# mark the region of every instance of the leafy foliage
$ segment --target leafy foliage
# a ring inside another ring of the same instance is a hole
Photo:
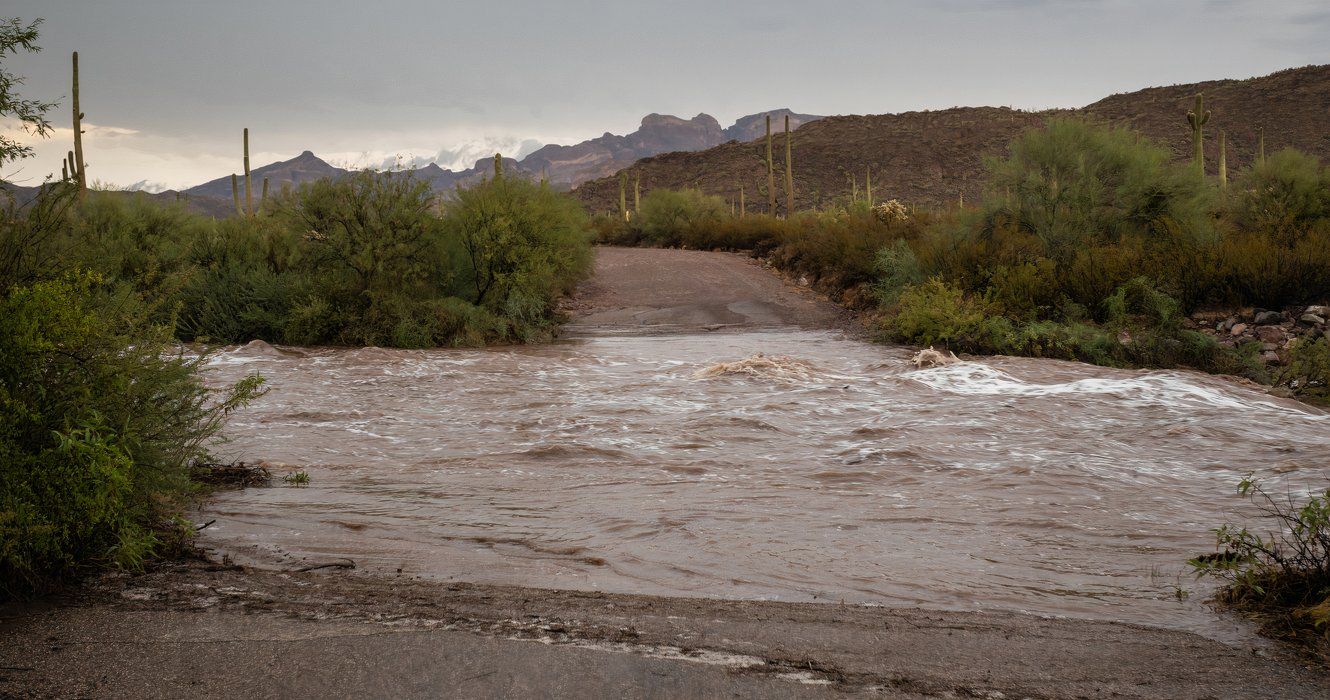
[[[23,84],[24,78],[4,70],[0,64],[0,121],[14,120],[28,133],[44,138],[49,134],[51,126],[45,115],[55,104],[21,97],[16,90]],[[38,28],[42,20],[38,19],[26,24],[19,18],[0,19],[0,63],[6,55],[15,55],[22,51],[35,53],[41,50],[36,43],[38,36]],[[33,152],[32,147],[0,133],[0,165],[31,156]]]
[[[219,394],[208,389],[198,372],[206,358],[186,355],[173,343],[172,324],[153,320],[160,315],[131,285],[114,282],[97,273],[34,269],[29,263],[46,259],[46,252],[13,249],[39,247],[57,238],[47,227],[61,224],[47,215],[61,208],[42,201],[25,214],[15,213],[0,220],[0,259],[18,261],[2,270],[0,304],[0,595],[11,596],[38,590],[52,580],[98,566],[136,567],[158,546],[160,526],[176,512],[189,492],[188,464],[203,457],[227,415],[260,393],[262,380],[254,376]],[[72,187],[46,190],[43,198],[72,198]]]
[[[1278,498],[1267,491],[1249,475],[1238,485],[1238,493],[1250,501],[1260,516],[1270,523],[1270,530],[1263,532],[1227,523],[1216,529],[1216,552],[1196,557],[1189,561],[1198,577],[1212,577],[1225,583],[1218,599],[1234,607],[1267,616],[1268,622],[1280,631],[1306,640],[1310,637],[1323,644],[1330,641],[1330,490],[1311,492],[1300,502],[1291,494]]]

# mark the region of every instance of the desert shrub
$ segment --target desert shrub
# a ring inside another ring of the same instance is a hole
[[[1048,317],[1059,301],[1055,262],[1045,258],[1037,258],[1031,261],[1009,266],[999,266],[993,269],[989,282],[990,298],[998,312],[1012,318],[1025,321]]]
[[[876,218],[865,206],[797,215],[787,222],[788,228],[781,245],[772,251],[771,260],[781,269],[807,276],[825,290],[831,292],[851,289],[861,285],[870,285],[877,281],[877,251],[906,236],[905,224],[887,224]]]
[[[1168,331],[1177,329],[1180,322],[1180,308],[1178,302],[1168,295],[1160,291],[1147,277],[1137,277],[1120,286],[1111,296],[1104,300],[1104,306],[1107,326],[1118,329],[1140,327]]]
[[[213,223],[207,219],[188,212],[179,204],[167,205],[123,193],[92,191],[75,211],[67,231],[66,253],[77,266],[98,272],[109,279],[124,281],[145,297],[161,300],[173,297],[184,284],[190,273],[189,261],[186,254],[191,241],[212,229]]]
[[[967,297],[964,292],[937,278],[931,278],[924,283],[904,289],[899,297],[896,313],[887,319],[885,330],[894,338],[922,345],[939,345],[967,349],[974,348],[986,315],[982,305]]]
[[[882,248],[876,253],[875,264],[878,281],[875,289],[880,304],[887,306],[894,305],[906,289],[923,281],[923,275],[919,260],[906,240],[897,240],[890,245]]]
[[[527,340],[545,333],[557,296],[571,291],[590,269],[592,258],[588,220],[577,202],[546,187],[515,178],[497,178],[458,192],[457,200],[448,207],[442,221],[444,231],[460,250],[456,294],[508,322],[504,337]]]
[[[1163,226],[1172,225],[1201,241],[1214,238],[1209,213],[1211,191],[1191,173],[1173,163],[1171,152],[1127,129],[1102,126],[1081,119],[1059,118],[1050,121],[1044,128],[1028,131],[1012,143],[1008,158],[989,160],[989,189],[994,195],[982,206],[987,229],[1002,221],[1033,234],[1041,241],[1045,257],[1061,262],[1070,260],[1084,245],[1113,244],[1127,237],[1151,238],[1160,234]]]
[[[1289,248],[1318,222],[1330,219],[1330,169],[1323,168],[1316,157],[1289,148],[1273,154],[1262,163],[1255,164],[1238,179],[1236,191],[1230,206],[1234,220],[1244,230],[1261,232],[1278,244]]]
[[[765,215],[748,215],[742,218],[729,217],[687,227],[681,235],[680,244],[686,247],[696,249],[739,251],[750,251],[757,255],[767,255],[786,239],[791,226],[786,221]]]
[[[1289,346],[1288,364],[1279,370],[1276,378],[1278,383],[1292,389],[1297,395],[1322,401],[1330,400],[1330,337],[1322,335],[1318,337],[1304,337],[1296,340]]]
[[[724,200],[717,196],[703,194],[700,190],[688,189],[682,190],[654,189],[642,198],[639,214],[632,223],[641,233],[641,241],[649,245],[664,246],[677,246],[682,244],[690,229],[706,227],[721,222],[726,212]]]
[[[1217,600],[1238,609],[1255,613],[1265,618],[1267,630],[1305,641],[1330,642],[1330,490],[1313,491],[1300,501],[1290,493],[1279,498],[1265,491],[1259,482],[1249,476],[1239,483],[1238,492],[1252,503],[1258,514],[1270,525],[1266,533],[1227,523],[1216,529],[1216,552],[1195,557],[1189,561],[1198,577],[1212,577],[1224,583]]]
[[[1220,247],[1216,275],[1220,278],[1225,298],[1239,304],[1276,308],[1286,305],[1319,302],[1330,298],[1330,219],[1316,221],[1308,230],[1289,240],[1276,237],[1263,230],[1237,230],[1230,234]]]
[[[98,566],[137,567],[158,543],[154,528],[179,509],[188,490],[188,463],[202,456],[227,414],[256,394],[260,379],[246,380],[216,400],[198,373],[204,358],[187,357],[174,350],[170,326],[151,323],[144,307],[125,289],[116,290],[92,272],[10,288],[0,303],[0,518],[0,594],[15,595],[38,590],[52,580]]]

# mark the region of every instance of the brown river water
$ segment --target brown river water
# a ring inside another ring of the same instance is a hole
[[[1185,558],[1212,549],[1211,527],[1247,515],[1234,484],[1251,471],[1282,491],[1323,485],[1330,474],[1330,415],[1232,381],[1188,372],[1124,371],[1042,359],[982,358],[949,367],[916,370],[906,349],[867,344],[833,332],[775,330],[691,335],[582,337],[545,346],[470,350],[296,349],[230,348],[210,363],[219,382],[261,371],[273,390],[231,422],[226,457],[294,464],[311,475],[308,487],[274,486],[221,493],[198,518],[216,519],[203,540],[242,562],[285,565],[349,556],[364,570],[475,582],[651,594],[998,610],[1125,621],[1196,631],[1221,640],[1244,639],[1250,629],[1203,604],[1211,586],[1186,574]],[[708,376],[701,369],[760,353],[798,358],[790,367]],[[1193,594],[1181,602],[1173,593],[1178,583]]]

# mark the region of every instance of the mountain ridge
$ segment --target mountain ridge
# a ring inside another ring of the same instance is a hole
[[[1258,128],[1263,128],[1267,153],[1292,146],[1325,160],[1330,159],[1330,64],[1284,69],[1264,76],[1155,87],[1111,95],[1081,108],[1028,111],[991,107],[958,107],[944,110],[827,117],[797,129],[792,140],[796,209],[820,206],[850,194],[856,179],[860,186],[871,168],[875,197],[931,206],[954,203],[962,197],[974,203],[983,195],[984,157],[1005,155],[1007,146],[1018,134],[1055,116],[1081,116],[1130,127],[1170,148],[1179,159],[1191,156],[1191,136],[1184,117],[1198,91],[1204,91],[1205,107],[1215,114],[1206,129],[1205,149],[1208,173],[1217,172],[1218,130],[1226,131],[1228,165],[1233,172],[1254,161]],[[767,209],[765,147],[760,141],[724,144],[703,151],[668,153],[645,158],[626,169],[629,178],[641,182],[642,189],[697,187],[737,202],[742,186],[749,212]],[[614,211],[618,205],[618,176],[587,181],[572,191],[592,212]],[[783,170],[784,136],[775,134],[777,170]],[[777,192],[778,211],[784,211],[784,189]]]
[[[722,128],[715,118],[705,112],[688,119],[654,112],[643,117],[637,130],[623,135],[609,133],[572,145],[548,144],[520,159],[505,159],[506,168],[511,172],[534,178],[546,177],[555,188],[570,189],[587,180],[612,174],[644,157],[672,151],[698,150],[712,147],[751,130],[751,124],[771,113],[774,122],[789,113],[793,126],[822,118],[816,115],[800,114],[783,108],[740,117],[730,128]],[[294,158],[267,164],[251,170],[251,188],[260,188],[264,176],[269,179],[270,192],[318,179],[342,177],[352,171],[329,164],[307,149]],[[472,168],[454,171],[432,163],[402,172],[429,182],[436,192],[443,192],[478,181],[493,171],[493,156],[477,160]],[[204,197],[231,201],[231,178],[229,174],[180,191],[192,198]]]

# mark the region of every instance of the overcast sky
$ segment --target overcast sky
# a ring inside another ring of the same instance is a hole
[[[1330,6],[1323,0],[877,0],[713,0],[592,2],[580,0],[268,0],[6,0],[0,15],[43,19],[40,54],[1,58],[6,69],[27,77],[24,96],[62,101],[51,120],[62,128],[33,161],[7,166],[4,177],[33,184],[54,169],[69,146],[69,53],[79,50],[89,177],[125,186],[141,180],[182,187],[240,170],[240,128],[249,126],[255,166],[311,150],[339,164],[379,165],[385,158],[439,155],[443,166],[465,163],[495,149],[517,156],[524,142],[571,143],[609,132],[631,132],[645,113],[712,114],[726,126],[744,114],[780,107],[818,114],[881,113],[966,105],[1007,105],[1024,108],[1081,106],[1106,95],[1156,85],[1261,75],[1285,68],[1330,61]]]

